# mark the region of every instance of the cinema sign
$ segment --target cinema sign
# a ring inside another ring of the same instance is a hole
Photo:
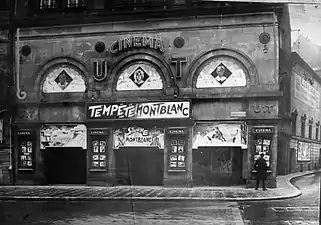
[[[89,103],[87,106],[87,120],[100,120],[135,119],[169,119],[190,118],[190,101],[175,101],[173,102],[143,102],[127,103]]]

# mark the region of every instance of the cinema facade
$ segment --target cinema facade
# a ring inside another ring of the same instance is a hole
[[[279,39],[274,12],[228,17],[206,17],[199,19],[160,20],[154,23],[147,23],[143,21],[127,22],[123,24],[77,25],[64,28],[64,32],[60,34],[60,27],[42,28],[22,28],[16,44],[23,50],[18,68],[21,85],[17,84],[18,112],[14,120],[15,184],[60,184],[115,185],[204,186],[245,184],[252,188],[256,171],[253,166],[254,161],[262,151],[269,165],[268,187],[276,187],[276,175],[279,97],[277,45]],[[33,35],[38,33],[42,38]]]

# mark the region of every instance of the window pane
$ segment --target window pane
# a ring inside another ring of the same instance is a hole
[[[41,0],[40,3],[40,7],[41,9],[50,8],[55,8],[57,7],[56,2],[56,0]]]
[[[81,0],[68,0],[67,8],[68,7],[79,7],[83,6],[83,2],[85,1]]]

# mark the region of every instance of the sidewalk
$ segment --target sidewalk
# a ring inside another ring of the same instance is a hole
[[[252,188],[245,188],[245,186],[229,187],[205,187],[183,188],[150,187],[134,186],[101,187],[83,186],[0,186],[0,200],[131,200],[129,199],[138,200],[205,200],[228,201],[246,201],[269,200],[276,200],[296,197],[302,194],[290,181],[294,178],[317,172],[321,172],[321,170],[315,170],[313,171],[301,172],[293,174],[277,177],[277,188],[262,191],[262,189],[256,190]]]

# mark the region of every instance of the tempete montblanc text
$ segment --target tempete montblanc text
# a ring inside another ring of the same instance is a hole
[[[177,114],[187,116],[189,116],[189,107],[185,107],[184,103],[178,102],[180,103],[154,103],[132,104],[128,104],[101,105],[89,106],[88,108],[90,112],[90,118],[97,118],[106,116],[107,117],[127,118],[136,117],[155,117],[158,115],[173,115]]]

